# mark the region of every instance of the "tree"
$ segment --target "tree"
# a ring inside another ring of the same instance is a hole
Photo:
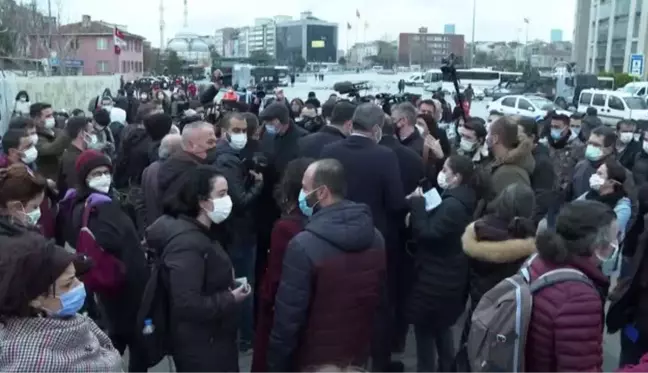
[[[346,66],[347,62],[345,57],[343,56],[341,56],[338,61],[338,64],[342,66]]]
[[[293,66],[295,69],[302,70],[307,66],[307,62],[302,55],[297,55],[293,62]]]
[[[254,64],[264,65],[269,64],[272,60],[272,56],[271,56],[264,50],[255,50],[250,52],[249,61]]]
[[[170,50],[167,55],[165,63],[165,68],[168,72],[169,75],[180,75],[181,73],[183,62],[179,57],[176,51]]]

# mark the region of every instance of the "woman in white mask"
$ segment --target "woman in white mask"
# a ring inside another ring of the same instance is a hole
[[[148,272],[146,260],[139,235],[131,217],[123,210],[119,199],[113,198],[112,187],[112,162],[101,151],[86,149],[78,155],[75,167],[77,179],[76,192],[69,203],[61,202],[71,213],[63,216],[63,237],[68,248],[78,250],[80,231],[90,230],[95,243],[102,248],[105,253],[123,265],[124,272],[119,278],[119,283],[111,282],[110,286],[94,288],[87,283],[88,289],[93,291],[98,300],[103,313],[111,327],[110,336],[115,342],[115,348],[122,353],[128,345],[131,350],[136,350],[138,341],[133,329],[146,282]],[[128,371],[143,371],[148,367],[147,362],[142,360],[141,356],[130,356]]]
[[[198,166],[187,172],[184,186],[175,198],[165,205],[165,214],[147,229],[147,243],[151,248],[164,252],[163,267],[167,275],[162,278],[169,295],[174,324],[170,329],[172,354],[178,372],[203,371],[238,371],[237,320],[240,314],[240,305],[252,292],[245,278],[236,278],[229,255],[223,248],[219,233],[224,231],[223,222],[229,217],[232,210],[232,202],[228,192],[228,181],[213,166]]]
[[[18,162],[0,171],[0,236],[16,236],[22,234],[27,230],[34,230],[38,231],[38,224],[41,217],[41,211],[40,207],[45,197],[45,192],[47,185],[46,180],[40,176],[34,173],[26,166]]]
[[[590,190],[578,198],[580,200],[595,200],[603,203],[613,210],[616,216],[618,229],[617,236],[619,244],[622,244],[624,240],[626,231],[626,227],[631,217],[631,202],[624,188],[624,184],[626,177],[626,172],[624,167],[614,158],[608,158],[591,176],[589,180]],[[617,269],[616,263],[610,268],[604,268],[608,274]]]

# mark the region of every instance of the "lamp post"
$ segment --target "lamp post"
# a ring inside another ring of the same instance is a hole
[[[526,34],[525,47],[525,51],[527,62],[527,68],[530,68],[531,60],[531,54],[529,48],[529,29],[530,19],[528,18],[524,18],[524,22],[526,25]]]
[[[473,11],[472,28],[471,45],[471,49],[470,68],[474,67],[475,49],[476,48],[475,41],[475,35],[476,15],[476,0],[473,0]]]

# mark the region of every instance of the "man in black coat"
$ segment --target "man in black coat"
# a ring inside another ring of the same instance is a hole
[[[634,167],[634,162],[638,153],[642,151],[643,138],[635,141],[634,136],[637,128],[635,120],[623,120],[618,122],[616,126],[617,132],[617,141],[616,148],[618,162],[627,169],[631,171]]]
[[[331,119],[331,123],[324,126],[317,132],[306,136],[299,139],[298,143],[299,149],[299,156],[317,159],[325,146],[329,144],[346,138],[351,131],[352,124],[351,120],[356,107],[356,105],[348,101],[339,101],[334,107]]]

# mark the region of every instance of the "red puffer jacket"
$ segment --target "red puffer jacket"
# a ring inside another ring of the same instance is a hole
[[[526,344],[526,372],[568,372],[601,371],[603,360],[603,301],[600,291],[606,291],[609,285],[609,281],[589,258],[579,257],[567,264],[557,265],[537,257],[531,265],[531,276],[533,280],[545,273],[558,268],[574,268],[588,276],[598,289],[581,282],[573,281],[560,283],[546,288],[535,294],[533,300],[533,309]]]

